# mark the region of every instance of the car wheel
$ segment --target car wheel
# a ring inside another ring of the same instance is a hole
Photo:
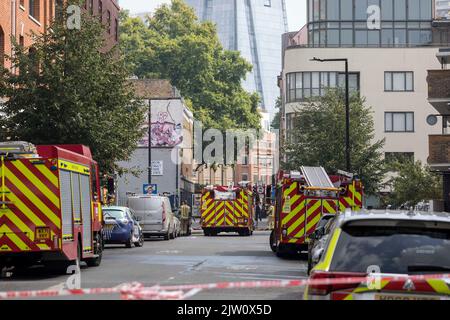
[[[270,235],[269,242],[270,240],[270,246],[271,250],[275,253],[277,252],[277,248],[275,238],[275,230],[272,230],[271,234]]]
[[[132,233],[129,238],[125,244],[126,248],[132,248],[133,243],[132,240],[133,240],[132,237],[133,239]]]
[[[168,230],[167,232],[164,236],[164,240],[167,240],[165,241],[170,240],[170,235]]]
[[[96,239],[94,253],[98,257],[86,259],[86,264],[90,267],[96,267],[100,266],[102,260],[103,246],[103,239],[99,232],[98,234],[97,232]]]
[[[142,234],[139,239],[139,241],[134,243],[135,247],[143,247],[144,243],[144,237]]]

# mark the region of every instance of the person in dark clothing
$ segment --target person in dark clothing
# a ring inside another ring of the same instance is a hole
[[[256,222],[261,221],[262,221],[262,206],[260,202],[259,201],[256,205],[255,211],[256,217]]]

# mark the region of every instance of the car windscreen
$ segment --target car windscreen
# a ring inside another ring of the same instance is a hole
[[[422,273],[436,273],[447,272],[450,267],[450,229],[429,229],[409,227],[393,226],[386,227],[380,226],[356,226],[343,228],[333,255],[330,271],[343,272],[367,272],[369,267],[376,266],[380,268],[381,273],[397,273],[401,274]]]
[[[124,219],[125,217],[125,212],[121,210],[107,209],[103,209],[103,214],[105,219]]]

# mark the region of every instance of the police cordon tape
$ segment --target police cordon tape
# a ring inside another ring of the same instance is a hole
[[[233,282],[165,286],[156,285],[151,287],[144,287],[144,285],[138,282],[124,284],[111,288],[97,288],[73,289],[21,291],[0,292],[0,300],[11,299],[20,299],[41,298],[64,297],[86,295],[106,295],[119,294],[122,300],[183,300],[193,296],[203,290],[228,289],[274,288],[301,287],[309,285],[331,285],[364,283],[369,284],[375,281],[405,281],[409,280],[413,281],[429,280],[433,279],[444,280],[449,288],[445,294],[450,295],[450,274],[422,275],[406,276],[408,275],[388,276],[380,276],[375,274],[371,276],[358,277],[315,279],[284,280]]]

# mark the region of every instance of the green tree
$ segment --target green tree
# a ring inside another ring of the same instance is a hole
[[[188,104],[193,110],[196,118],[204,123],[205,128],[213,127],[222,129],[239,128],[260,128],[260,116],[257,111],[259,100],[257,93],[250,94],[243,89],[241,82],[251,70],[252,66],[240,56],[239,52],[225,50],[220,43],[215,26],[210,22],[199,22],[193,9],[180,0],[173,0],[170,5],[164,5],[157,9],[152,17],[148,17],[145,24],[140,18],[130,18],[126,12],[121,15],[121,44],[130,67],[138,78],[150,78],[154,77],[170,79],[171,83],[178,88]]]
[[[309,100],[298,111],[294,120],[294,128],[287,138],[284,148],[288,161],[282,165],[287,169],[297,169],[301,166],[323,166],[330,175],[341,169],[345,169],[345,107],[342,90],[330,90],[322,97]],[[363,182],[367,193],[376,193],[385,175],[385,168],[381,150],[384,144],[384,140],[374,141],[374,124],[372,112],[370,107],[365,106],[365,100],[356,94],[352,94],[350,102],[350,139],[352,172],[358,174]]]
[[[414,206],[424,200],[434,200],[442,198],[442,182],[440,176],[431,172],[428,166],[424,165],[419,161],[410,161],[398,162],[390,164],[391,169],[395,172],[393,176],[389,181],[388,184],[392,189],[392,191],[386,200],[392,205],[397,206],[397,207],[405,204],[408,206]]]
[[[275,108],[278,110],[275,114],[273,119],[271,123],[271,128],[279,130],[280,128],[280,120],[281,120],[280,116],[280,112],[281,104],[282,104],[281,97],[278,97],[276,101]]]
[[[52,23],[48,32],[41,35],[35,35],[35,41],[32,48],[24,48],[16,43],[14,47],[15,54],[10,58],[17,73],[3,72],[3,76],[0,80],[0,96],[8,98],[0,110],[5,116],[1,118],[0,125],[7,133],[2,134],[12,140],[25,140],[37,144],[84,144],[91,147],[94,157],[99,162],[102,173],[110,173],[117,169],[115,162],[122,160],[127,160],[136,147],[137,142],[142,136],[142,127],[144,112],[141,102],[137,100],[127,80],[129,74],[118,47],[104,53],[104,40],[105,28],[95,19],[86,14],[82,16],[81,29],[68,30],[64,22],[67,18],[62,9],[62,16]],[[67,4],[80,4],[80,1],[71,0]]]

